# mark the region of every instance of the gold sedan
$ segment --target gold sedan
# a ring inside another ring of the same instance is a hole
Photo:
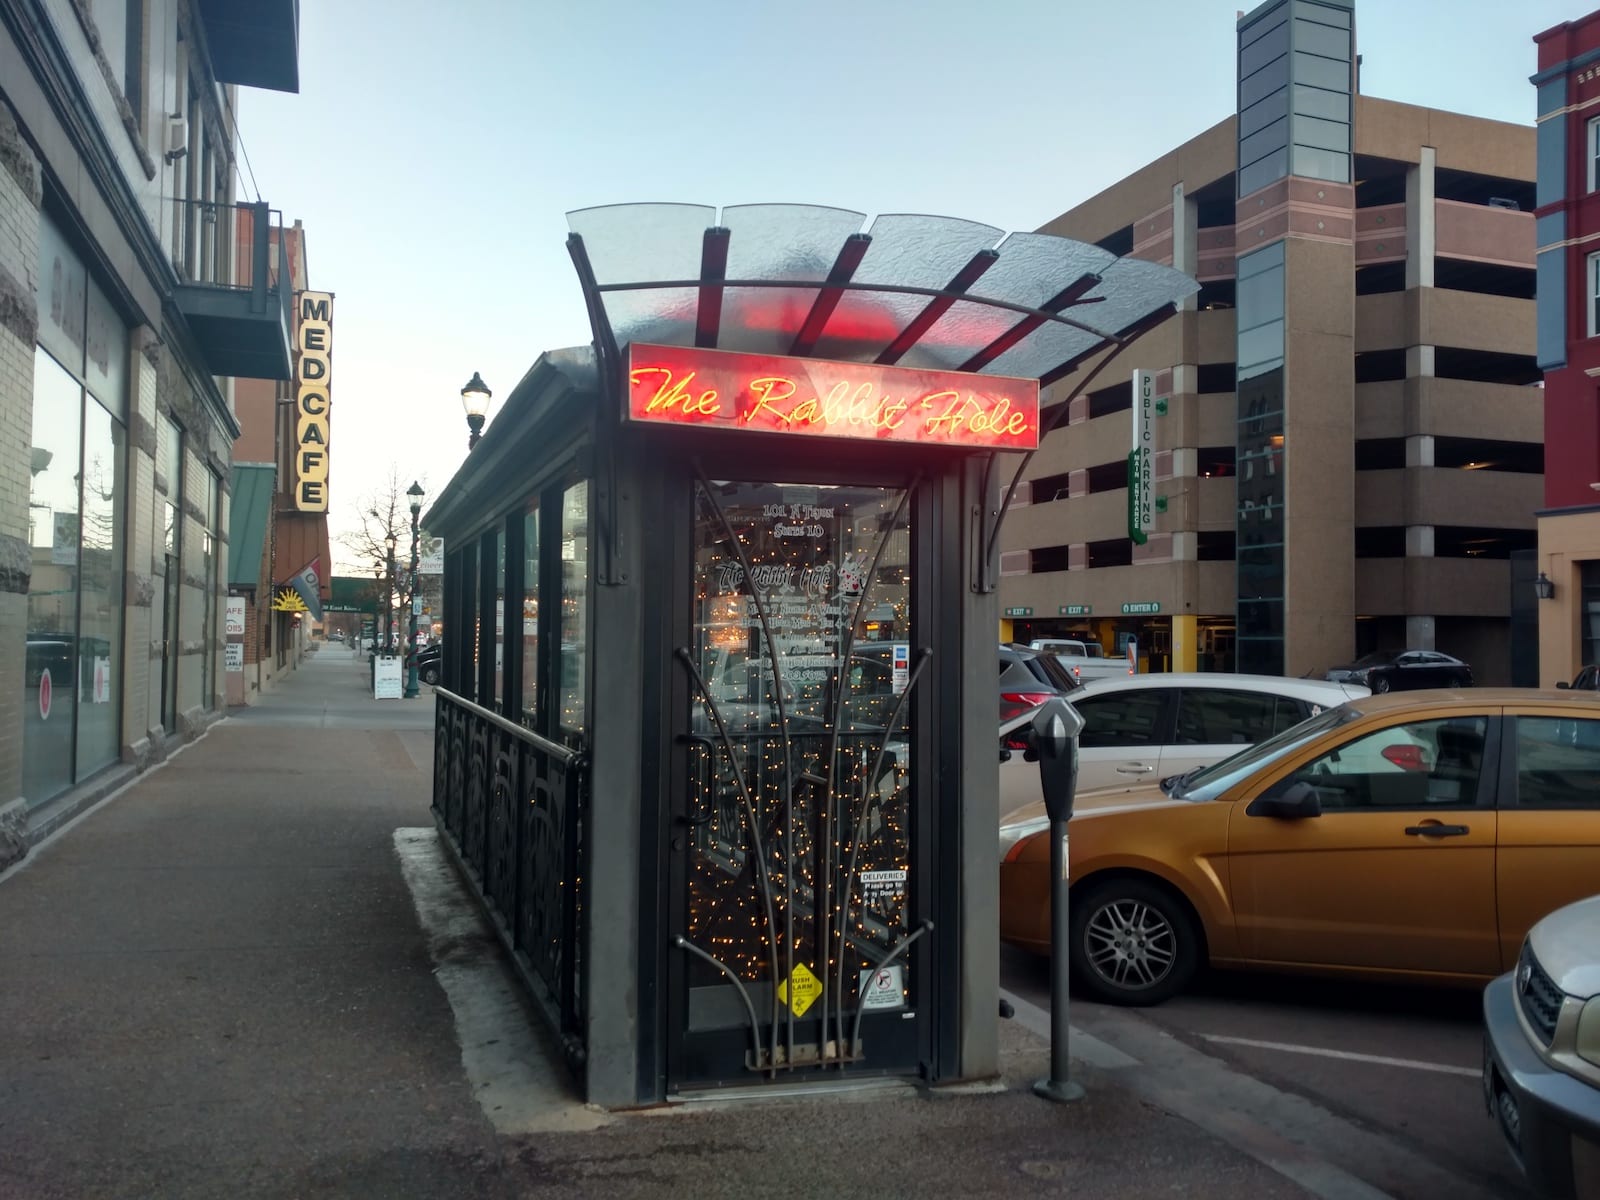
[[[1070,828],[1072,974],[1076,985],[1105,1002],[1156,1004],[1180,991],[1202,965],[1480,985],[1514,966],[1524,934],[1544,914],[1600,890],[1600,699],[1552,690],[1472,689],[1368,697],[1331,709],[1217,764],[1144,788],[1081,795]],[[1012,814],[1001,828],[1000,929],[1002,940],[1043,954],[1049,951],[1049,834],[1041,803]]]

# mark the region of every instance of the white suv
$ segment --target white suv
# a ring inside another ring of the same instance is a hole
[[[1218,761],[1324,710],[1370,693],[1361,685],[1286,677],[1216,673],[1159,673],[1087,682],[1067,698],[1085,721],[1079,741],[1077,793],[1151,783]],[[1040,798],[1038,766],[1017,753],[1000,768],[1000,808],[1001,818]]]

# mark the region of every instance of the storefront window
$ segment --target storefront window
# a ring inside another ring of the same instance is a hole
[[[126,438],[122,426],[92,398],[85,408],[79,649],[77,763],[79,778],[116,760],[119,752],[118,703],[122,693],[123,577]]]
[[[538,623],[539,547],[539,518],[536,500],[523,516],[524,567],[523,571],[524,589],[522,603],[522,684],[521,711],[524,720],[531,724],[537,720]]]
[[[201,689],[202,703],[209,709],[216,703],[211,691],[215,651],[212,643],[215,636],[218,583],[217,524],[219,508],[218,492],[219,482],[216,476],[207,471],[205,475],[205,511],[204,528],[201,533],[201,549],[199,569],[205,588],[202,598],[201,669]]]
[[[559,680],[559,722],[564,729],[581,732],[585,729],[588,577],[588,485],[585,481],[566,490],[562,500],[560,557],[562,581]]]
[[[911,569],[909,520],[897,489],[728,482],[697,490],[694,541],[692,649],[701,682],[692,682],[691,733],[695,751],[688,818],[695,838],[690,877],[690,923],[696,941],[709,946],[746,981],[771,986],[775,942],[780,979],[801,963],[824,977],[822,994],[849,1009],[868,969],[905,935],[910,921],[908,864],[911,860]],[[751,858],[760,852],[769,863],[773,928],[768,925],[768,901]],[[892,1007],[912,1005],[905,974],[897,968],[891,976]],[[719,987],[713,969],[694,964],[691,987]],[[818,928],[812,913],[829,911],[831,929]]]
[[[30,456],[29,528],[32,551],[27,616],[23,748],[23,792],[31,805],[41,803],[70,785],[73,777],[73,689],[75,684],[80,529],[78,487],[80,456],[81,387],[52,357],[41,349],[35,355],[33,419]]]

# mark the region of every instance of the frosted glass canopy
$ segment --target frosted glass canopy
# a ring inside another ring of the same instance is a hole
[[[599,342],[615,348],[639,342],[977,372],[1054,381],[1095,350],[1129,339],[1169,314],[1177,302],[1199,290],[1193,278],[1162,264],[1118,256],[1091,244],[1039,233],[1012,233],[951,217],[883,213],[864,228],[865,214],[837,208],[787,204],[753,204],[717,209],[699,205],[644,203],[586,208],[569,213],[569,243]]]

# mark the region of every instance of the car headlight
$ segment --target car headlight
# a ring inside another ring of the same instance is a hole
[[[1596,996],[1588,1001],[1580,1011],[1576,1030],[1575,1045],[1576,1053],[1586,1061],[1596,1066],[1600,1066],[1600,996]]]
[[[1002,862],[1008,861],[1010,854],[1021,842],[1034,835],[1049,828],[1050,822],[1046,815],[1018,822],[1001,826],[999,832],[999,854]]]

